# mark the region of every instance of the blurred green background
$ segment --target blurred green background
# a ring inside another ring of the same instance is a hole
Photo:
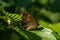
[[[0,40],[60,40],[60,0],[0,0]],[[37,29],[31,30],[26,30],[20,27],[23,27],[21,26],[20,26],[20,22],[22,18],[23,12],[25,10],[32,14],[35,19],[37,20],[38,24],[39,24]]]

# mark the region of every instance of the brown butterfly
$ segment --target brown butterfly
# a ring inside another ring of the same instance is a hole
[[[22,18],[21,23],[24,29],[28,30],[37,28],[38,25],[36,20],[35,19],[29,12],[25,11],[24,10]]]

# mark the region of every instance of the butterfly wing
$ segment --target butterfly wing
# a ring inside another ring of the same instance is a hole
[[[35,19],[29,12],[25,11],[23,14],[22,20],[21,23],[24,29],[30,30],[28,29],[33,29],[37,28],[37,21]]]

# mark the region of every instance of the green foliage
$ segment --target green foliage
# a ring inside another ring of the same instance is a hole
[[[60,13],[59,10],[60,12],[60,7],[58,3],[60,3],[60,1],[58,0],[0,0],[0,40],[60,40]],[[38,23],[39,24],[37,29],[29,30],[22,29],[24,28],[20,25],[20,21],[21,21],[24,10],[25,10],[31,13]]]

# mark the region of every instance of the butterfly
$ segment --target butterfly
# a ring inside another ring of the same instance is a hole
[[[37,21],[36,20],[29,12],[25,11],[24,10],[21,22],[22,27],[27,30],[34,29],[36,29],[38,25]]]

